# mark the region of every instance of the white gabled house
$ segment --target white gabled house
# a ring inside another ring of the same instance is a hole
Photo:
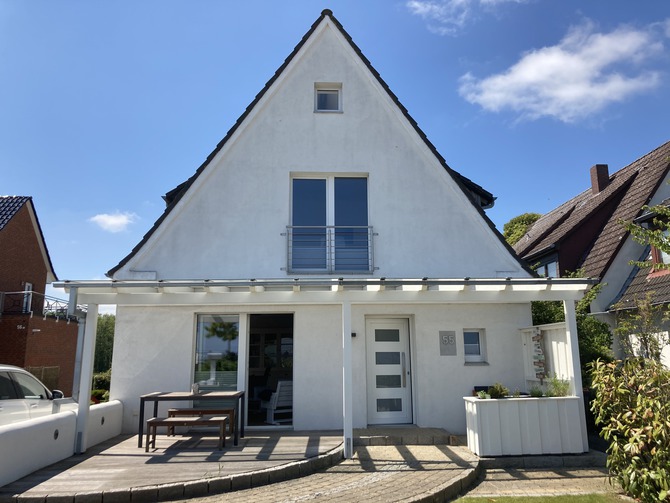
[[[587,280],[537,278],[522,264],[482,211],[495,201],[491,194],[449,167],[330,11],[325,10],[242,116],[190,179],[166,195],[167,209],[132,252],[110,271],[111,281],[63,282],[75,301],[89,305],[84,354],[90,353],[98,304],[117,304],[117,313],[111,397],[124,403],[124,430],[137,431],[139,395],[155,391],[187,391],[195,381],[207,389],[245,389],[248,427],[268,425],[264,402],[279,381],[292,381],[294,404],[281,423],[297,430],[343,429],[346,455],[351,455],[352,429],[374,424],[411,424],[464,434],[466,425],[463,397],[471,395],[474,386],[503,382],[511,389],[528,389],[520,329],[531,326],[530,300],[565,300],[568,332],[565,344],[572,361],[573,391],[581,395],[573,301],[589,286]],[[83,383],[90,371],[84,363]]]

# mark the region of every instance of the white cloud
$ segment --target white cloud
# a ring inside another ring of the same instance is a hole
[[[126,230],[129,225],[137,221],[138,217],[136,214],[129,212],[124,212],[122,213],[118,211],[112,214],[99,214],[89,218],[89,221],[94,223],[104,230],[113,233],[117,233]]]
[[[650,60],[664,52],[661,36],[653,25],[640,29],[624,26],[609,33],[596,33],[592,22],[586,22],[579,26],[571,28],[559,44],[531,51],[523,55],[519,61],[502,73],[479,79],[469,73],[461,76],[459,92],[467,101],[479,105],[486,110],[496,112],[510,109],[524,119],[536,119],[542,117],[553,117],[567,123],[593,115],[613,103],[623,101],[634,95],[648,91],[658,86],[661,80],[660,72],[644,67]]]
[[[523,3],[528,0],[408,0],[405,4],[412,14],[420,16],[429,22],[428,29],[433,32],[442,35],[455,35],[461,30],[480,8],[491,8],[504,3]]]

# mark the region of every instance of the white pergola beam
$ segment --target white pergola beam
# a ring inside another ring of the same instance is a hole
[[[541,300],[579,300],[584,292],[580,290],[565,290],[521,291],[513,290],[487,291],[473,290],[454,291],[432,290],[379,290],[375,291],[357,290],[319,291],[295,290],[292,286],[288,291],[267,291],[227,292],[202,292],[176,293],[167,290],[162,293],[141,291],[112,293],[113,291],[90,290],[82,287],[79,292],[79,302],[84,303],[126,305],[208,305],[231,304],[330,304],[337,303],[335,295],[344,296],[350,301],[356,303],[387,303],[391,304],[410,303],[520,303]]]

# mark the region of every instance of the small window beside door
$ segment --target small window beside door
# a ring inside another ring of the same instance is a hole
[[[341,83],[315,83],[315,112],[342,112],[342,103],[341,94],[342,87]]]
[[[463,334],[464,349],[465,363],[481,363],[486,362],[485,339],[485,333],[484,329],[464,329]]]

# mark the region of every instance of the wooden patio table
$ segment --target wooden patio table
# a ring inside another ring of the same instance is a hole
[[[244,408],[243,403],[244,391],[209,391],[196,394],[190,391],[185,392],[155,392],[143,395],[140,398],[139,424],[138,447],[142,448],[145,418],[145,406],[146,402],[154,402],[153,417],[158,417],[158,403],[161,401],[194,401],[235,400],[235,423],[239,423],[233,425],[233,442],[236,447],[240,437],[244,438]]]

